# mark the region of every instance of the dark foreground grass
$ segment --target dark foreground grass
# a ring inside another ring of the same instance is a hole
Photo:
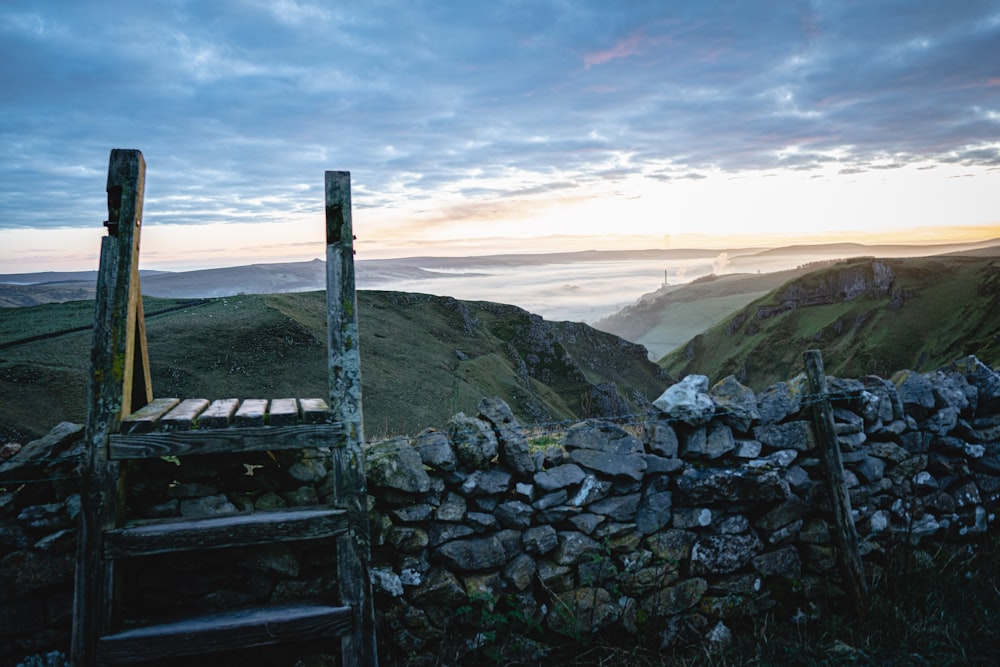
[[[861,619],[847,609],[826,609],[820,618],[792,621],[792,614],[771,612],[750,618],[726,620],[734,635],[731,641],[710,646],[680,641],[666,651],[660,651],[661,634],[651,632],[635,637],[575,637],[541,660],[520,661],[503,649],[503,639],[468,664],[601,666],[606,667],[697,667],[778,666],[829,667],[878,665],[908,667],[975,665],[1000,665],[1000,536],[984,536],[977,544],[942,547],[933,552],[915,549],[902,542],[887,547],[878,563],[867,563],[871,595],[868,613]],[[447,660],[439,664],[456,664]]]

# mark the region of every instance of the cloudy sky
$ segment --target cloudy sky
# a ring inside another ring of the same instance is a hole
[[[109,149],[141,148],[148,164],[143,236],[144,268],[180,268],[305,259],[323,255],[323,171],[351,170],[359,258],[637,247],[736,246],[809,238],[916,241],[1000,234],[1000,1],[634,1],[544,0],[327,2],[322,0],[112,1],[3,0],[0,14],[0,272],[96,268]]]

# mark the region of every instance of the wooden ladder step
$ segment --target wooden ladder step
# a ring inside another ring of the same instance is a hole
[[[101,637],[98,642],[98,662],[102,665],[124,664],[161,658],[210,653],[323,637],[343,636],[353,629],[353,610],[349,607],[332,606],[320,603],[300,602],[207,614],[168,623],[131,629]]]
[[[347,510],[325,507],[293,508],[190,519],[167,519],[143,522],[134,525],[111,529],[104,532],[103,554],[105,558],[121,558],[154,554],[222,548],[234,546],[326,538],[338,535],[347,530]]]
[[[290,449],[310,449],[341,446],[345,432],[342,423],[327,424],[302,424],[294,426],[236,428],[123,434],[110,434],[109,439],[109,458],[113,460],[146,459],[168,456],[181,456]]]

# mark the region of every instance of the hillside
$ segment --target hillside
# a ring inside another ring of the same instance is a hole
[[[658,361],[671,374],[702,373],[716,380],[732,373],[748,386],[763,387],[801,372],[803,350],[821,348],[828,373],[851,377],[872,373],[887,376],[899,369],[929,370],[965,354],[975,354],[988,365],[1000,363],[1000,261],[997,257],[958,256],[933,258],[886,259],[861,258],[842,261],[797,278],[738,311]]]
[[[594,323],[595,328],[645,346],[653,358],[659,358],[682,346],[692,338],[733,313],[788,281],[814,270],[814,266],[760,274],[740,273],[705,276],[687,284],[667,285],[656,291],[642,296],[636,303]]]
[[[366,431],[369,438],[416,432],[429,425],[442,424],[457,411],[473,412],[482,396],[499,396],[509,403],[519,418],[526,423],[619,413],[640,409],[668,384],[664,372],[646,358],[645,349],[582,324],[548,322],[514,306],[397,292],[360,291],[359,304]],[[322,291],[290,294],[254,295],[191,301],[144,298],[154,391],[157,396],[247,397],[326,396],[325,295]],[[21,440],[42,435],[60,420],[84,421],[93,302],[79,301],[5,310],[0,327],[0,436]],[[13,344],[36,336],[42,339]]]

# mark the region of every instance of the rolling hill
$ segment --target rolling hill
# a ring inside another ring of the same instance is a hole
[[[472,412],[483,396],[501,396],[524,423],[624,413],[642,409],[669,384],[666,374],[648,359],[644,348],[578,323],[550,322],[513,306],[400,292],[360,291],[359,297],[365,425],[368,438],[416,432],[428,426],[442,426],[456,411]],[[326,396],[325,295],[322,291],[193,300],[144,298],[154,394],[158,396],[243,397]],[[0,325],[0,436],[19,441],[40,436],[61,420],[84,421],[93,301],[77,301],[4,310]]]
[[[959,256],[894,259],[859,258],[838,262],[794,279],[735,312],[657,362],[672,375],[699,373],[716,380],[731,374],[752,387],[762,387],[794,376],[802,370],[802,351],[811,348],[822,349],[827,372],[836,375],[853,377],[872,373],[887,376],[899,369],[929,370],[966,354],[974,354],[987,364],[1000,364],[1000,260],[993,251],[992,257],[973,254]]]

